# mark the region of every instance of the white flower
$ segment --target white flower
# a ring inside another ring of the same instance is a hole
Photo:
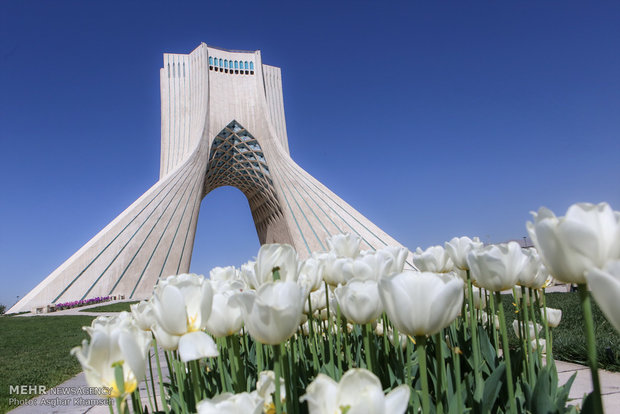
[[[475,250],[484,246],[477,236],[473,240],[465,236],[459,238],[455,237],[444,244],[446,250],[455,266],[463,270],[468,270],[469,266],[467,262],[467,257],[470,251]]]
[[[553,308],[548,308],[547,306],[546,310],[547,320],[547,325],[550,327],[554,328],[558,326],[560,324],[562,316],[562,310]],[[545,311],[544,307],[541,311],[541,312],[545,312]]]
[[[387,270],[387,275],[391,275],[393,274],[402,272],[408,255],[409,255],[409,251],[407,248],[400,246],[387,246],[377,250],[376,254],[380,256],[390,257],[392,258],[391,265]]]
[[[239,280],[239,273],[237,269],[233,266],[228,266],[226,267],[217,267],[213,268],[210,272],[210,280],[213,281]]]
[[[256,386],[256,394],[264,400],[264,404],[266,408],[273,404],[273,400],[272,396],[275,392],[275,374],[272,370],[267,370],[259,373],[259,374]],[[284,403],[286,398],[286,391],[284,378],[280,377],[280,395],[281,403]]]
[[[538,322],[535,326],[531,320],[528,324],[529,338],[535,338],[535,336],[541,332],[542,327]],[[516,335],[516,336],[521,337],[520,332],[520,325],[519,320],[515,319],[514,321],[513,319],[513,329]]]
[[[359,324],[366,324],[371,322],[381,315],[383,308],[376,281],[370,280],[353,279],[346,284],[336,288],[334,292],[342,313],[349,321]]]
[[[264,283],[257,291],[238,293],[230,298],[230,303],[241,308],[245,325],[252,337],[263,344],[277,345],[287,340],[296,330],[300,324],[304,300],[302,288],[294,282],[284,281]]]
[[[298,282],[305,290],[315,292],[322,286],[324,286],[322,277],[323,275],[324,262],[317,256],[309,258],[302,262],[300,268]]]
[[[388,274],[390,269],[394,268],[393,262],[394,258],[388,254],[371,251],[365,251],[365,253],[347,262],[343,267],[343,271],[348,280],[352,278],[366,280],[370,280],[377,281]]]
[[[506,244],[491,245],[479,249],[470,251],[467,257],[467,261],[470,269],[471,275],[478,285],[488,290],[495,291],[502,291],[513,287],[516,283],[520,274],[527,262],[527,258],[523,253],[521,247],[515,242],[510,242]]]
[[[285,281],[297,281],[299,272],[299,267],[297,253],[291,245],[285,244],[265,244],[260,247],[255,264],[255,274],[259,284],[270,282],[274,280],[273,277],[274,270],[278,270],[280,280]]]
[[[327,243],[331,252],[332,252],[338,257],[343,257],[354,258],[358,256],[360,252],[360,244],[361,240],[358,235],[350,234],[337,234],[339,235],[334,235],[327,239]]]
[[[372,414],[404,414],[408,405],[410,390],[407,385],[402,385],[395,388],[388,394],[384,395],[380,380],[372,373],[366,369],[351,369],[344,374],[339,383],[324,374],[319,374],[315,379],[306,389],[306,393],[301,397],[300,401],[307,401],[310,414],[339,414],[346,413],[353,414],[357,413]]]
[[[379,282],[379,292],[386,314],[399,331],[412,336],[431,335],[436,333],[451,323],[460,314],[463,297],[463,288],[464,284],[462,280],[450,274],[438,274],[427,272],[404,271],[398,274],[386,277]]]
[[[206,399],[199,402],[196,407],[199,414],[258,414],[263,412],[263,399],[259,397],[256,393],[250,393],[245,392],[237,394],[225,393],[218,395],[211,399]]]
[[[615,260],[607,263],[603,269],[592,269],[586,273],[586,277],[593,296],[596,302],[611,324],[620,332],[620,260]]]
[[[582,284],[586,283],[585,272],[593,268],[602,268],[608,260],[615,260],[620,259],[620,213],[614,212],[607,203],[601,203],[597,205],[586,203],[580,203],[570,206],[565,217],[556,217],[552,211],[543,207],[536,213],[532,213],[534,217],[534,223],[528,221],[527,228],[532,240],[550,273],[561,282]]]
[[[333,286],[346,283],[349,279],[353,278],[352,269],[353,271],[353,259],[346,257],[337,257],[335,253],[331,252],[319,257],[324,266],[323,271],[323,277],[324,281]]]
[[[444,247],[440,246],[432,246],[423,251],[419,246],[412,256],[413,262],[418,269],[418,270],[423,271],[439,273],[446,273],[452,271],[454,267],[454,265],[449,255]]]
[[[138,326],[145,331],[151,331],[152,327],[156,322],[155,316],[153,310],[151,300],[143,301],[136,304],[130,305],[131,313]]]
[[[534,248],[530,248],[526,249],[522,249],[522,253],[526,256],[526,261],[522,271],[519,274],[517,284],[524,287],[537,288],[543,284],[546,278],[540,284],[540,280],[541,275],[539,275],[541,263],[540,258],[537,252]]]
[[[534,350],[540,349],[542,354],[546,354],[546,340],[541,338],[538,339],[538,344],[536,339],[535,338],[531,340],[531,349]]]
[[[84,339],[81,347],[76,347],[71,350],[71,354],[76,356],[83,368],[87,383],[92,387],[106,387],[112,390],[110,397],[120,397],[130,394],[136,389],[139,382],[144,378],[148,351],[151,345],[152,337],[150,333],[140,329],[128,312],[121,312],[118,316],[108,317],[99,317],[93,321],[91,326],[84,328],[90,336],[90,343]],[[115,364],[120,364],[123,370],[124,392],[120,392],[115,376]]]
[[[472,296],[473,304],[476,309],[483,309],[486,307],[487,301],[485,292],[481,289],[477,287],[473,286],[472,287]],[[469,294],[468,289],[465,289],[465,293],[466,297],[469,297]]]
[[[164,349],[173,350],[178,348],[181,360],[185,362],[198,358],[217,356],[218,352],[212,339],[206,333],[201,332],[205,327],[212,308],[213,291],[210,282],[203,277],[193,274],[183,274],[176,276],[171,276],[158,282],[154,290],[154,295],[152,299],[153,311],[157,322],[153,327],[153,332],[158,342]]]
[[[310,299],[313,313],[321,310],[327,307],[327,299],[325,291],[325,284],[322,284],[319,289],[310,293]],[[304,301],[304,313],[309,314],[310,312],[309,306],[307,298]],[[333,294],[330,289],[328,294],[331,300],[333,298]]]
[[[242,291],[244,287],[242,281],[222,281],[214,284],[215,290],[213,297],[212,311],[206,324],[206,331],[216,337],[225,337],[236,333],[243,327],[243,316],[241,310],[236,306],[229,306],[229,300],[233,295]]]

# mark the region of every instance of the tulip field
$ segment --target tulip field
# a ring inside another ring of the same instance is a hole
[[[514,242],[485,246],[476,238],[462,237],[411,253],[403,247],[390,246],[374,251],[362,251],[358,235],[340,234],[327,239],[329,250],[301,261],[291,245],[263,244],[254,260],[241,266],[211,269],[209,278],[192,274],[173,275],[158,281],[151,298],[131,306],[131,311],[112,317],[97,317],[86,330],[90,338],[71,351],[82,365],[89,386],[110,388],[116,412],[207,413],[425,413],[577,413],[579,409],[567,401],[573,378],[560,387],[553,357],[554,330],[562,321],[562,311],[548,306],[545,290],[554,280],[578,285],[583,337],[591,370],[593,390],[580,404],[580,412],[603,413],[592,312],[593,297],[611,325],[620,331],[620,214],[605,203],[596,205],[583,203],[571,206],[563,218],[542,207],[527,227],[536,248],[524,249]],[[515,312],[508,316],[502,303],[509,297]],[[139,395],[138,382],[147,382],[147,395]],[[161,375],[165,365],[170,376]]]

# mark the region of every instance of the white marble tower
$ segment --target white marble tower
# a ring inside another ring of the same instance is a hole
[[[228,185],[238,188],[246,195],[255,223],[260,243],[288,243],[294,245],[301,257],[306,257],[314,251],[327,250],[326,238],[336,233],[356,233],[362,238],[362,250],[400,244],[367,219],[296,164],[290,157],[284,111],[280,68],[263,64],[260,51],[232,51],[208,46],[203,43],[189,54],[164,54],[164,67],[160,69],[161,105],[161,155],[160,178],[151,188],[11,308],[8,312],[19,312],[50,304],[110,295],[120,295],[138,299],[149,297],[158,278],[189,271],[198,216],[201,200],[216,187]]]

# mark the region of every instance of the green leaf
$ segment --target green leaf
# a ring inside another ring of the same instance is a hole
[[[483,393],[482,400],[481,412],[486,413],[491,411],[494,406],[500,391],[503,383],[501,380],[505,375],[506,368],[504,362],[501,362],[498,366],[493,372],[486,380],[484,385],[484,389]]]

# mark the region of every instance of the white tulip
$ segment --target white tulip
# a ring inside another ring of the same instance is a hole
[[[479,249],[470,251],[467,257],[467,261],[470,268],[471,276],[479,286],[495,292],[505,290],[513,287],[516,283],[520,274],[525,266],[528,258],[523,254],[521,247],[515,242],[510,242],[506,244],[491,245]]]
[[[531,340],[531,349],[534,350],[540,349],[542,354],[546,354],[546,340],[541,338],[538,339],[538,343],[535,338]]]
[[[445,273],[453,271],[454,265],[449,255],[444,247],[440,246],[432,246],[423,251],[419,246],[412,256],[413,264],[421,271],[440,273]]]
[[[322,277],[323,275],[323,269],[325,265],[323,261],[317,256],[309,258],[301,263],[298,280],[298,284],[304,287],[304,289],[312,292],[316,291],[322,286],[324,286]]]
[[[476,309],[483,309],[487,306],[487,301],[485,292],[481,289],[475,286],[472,286],[472,288],[473,304]],[[468,299],[469,295],[468,289],[465,289],[465,294]]]
[[[376,281],[372,280],[353,279],[346,284],[336,288],[334,292],[342,313],[348,321],[359,324],[366,324],[371,322],[381,315],[383,308]]]
[[[371,414],[404,414],[408,405],[410,390],[407,385],[401,385],[395,388],[388,394],[384,395],[381,383],[373,373],[364,369],[356,368],[348,371],[343,375],[339,383],[324,374],[319,374],[315,379],[306,389],[306,393],[301,397],[300,401],[307,401],[310,414],[358,413]]]
[[[615,213],[607,203],[601,203],[597,205],[586,203],[579,203],[570,206],[565,217],[556,217],[552,211],[543,207],[536,213],[532,213],[534,217],[534,223],[528,221],[527,228],[532,240],[550,273],[561,282],[582,284],[586,283],[585,272],[593,268],[602,268],[608,260],[615,260],[620,259],[620,213]]]
[[[353,278],[357,279],[377,281],[386,276],[393,267],[393,256],[386,254],[382,254],[372,251],[366,251],[366,253],[357,257],[346,263],[343,267],[343,271],[348,280]]]
[[[599,307],[614,327],[620,332],[620,260],[615,260],[607,263],[603,269],[592,269],[586,273],[586,277],[593,296]]]
[[[263,399],[265,407],[268,408],[274,404],[272,396],[275,392],[275,375],[274,371],[267,370],[259,373],[258,379],[256,385],[256,391],[257,395]],[[286,390],[284,378],[280,377],[280,395],[281,403],[284,403],[286,398]]]
[[[278,270],[280,280],[285,281],[297,281],[299,272],[299,266],[297,253],[291,245],[285,244],[265,244],[260,247],[256,260],[255,267],[255,272],[257,280],[262,284],[268,282],[273,281],[273,276],[274,270]]]
[[[333,286],[336,286],[340,284],[345,284],[349,279],[353,278],[353,259],[346,257],[337,257],[335,253],[331,252],[320,257],[324,265],[323,272],[323,277],[324,281]]]
[[[88,385],[92,387],[105,387],[111,390],[111,397],[122,397],[131,393],[136,389],[138,384],[145,376],[147,354],[152,342],[152,337],[150,333],[140,329],[128,312],[121,312],[118,316],[108,317],[99,317],[92,322],[91,326],[84,328],[90,336],[90,343],[84,339],[81,347],[76,347],[71,350],[71,354],[76,356],[83,368]],[[120,364],[123,370],[124,392],[121,393],[116,381],[114,364]]]
[[[537,276],[539,276],[539,272],[541,263],[540,258],[537,252],[534,248],[529,248],[527,249],[522,249],[522,253],[526,256],[526,261],[524,266],[522,270],[519,274],[517,284],[520,286],[534,288],[538,283]]]
[[[529,321],[528,328],[529,337],[531,338],[535,338],[535,336],[541,332],[542,326],[538,323],[534,325],[533,321]],[[520,325],[519,320],[515,319],[512,324],[513,325],[513,329],[516,335],[516,336],[520,337]]]
[[[379,282],[379,292],[386,314],[399,331],[412,336],[429,335],[435,334],[452,322],[459,314],[463,300],[463,281],[459,278],[450,274],[438,274],[427,272],[404,271],[404,272],[384,278]]]
[[[263,282],[269,282],[274,281],[272,277],[265,281],[259,281],[256,276],[255,269],[255,261],[249,261],[241,266],[239,274],[241,278],[249,288],[253,289],[257,289]]]
[[[467,262],[467,257],[471,250],[475,250],[484,246],[477,236],[473,240],[465,236],[459,238],[455,237],[444,244],[446,250],[456,267],[463,270],[468,270],[469,266]]]
[[[233,266],[229,266],[225,267],[216,267],[210,270],[210,280],[213,281],[239,280],[239,271]]]
[[[160,281],[155,287],[152,302],[154,315],[157,322],[153,327],[153,332],[158,342],[164,349],[173,350],[178,348],[181,360],[185,362],[198,358],[217,356],[218,352],[214,342],[206,333],[201,332],[205,327],[212,309],[213,291],[210,282],[203,277],[193,274],[182,274],[177,276],[171,276]]]
[[[257,291],[238,293],[229,299],[230,304],[241,308],[245,325],[251,336],[256,340],[264,344],[277,345],[287,340],[297,329],[300,324],[304,300],[303,289],[294,282],[286,281],[278,281],[263,284]]]
[[[547,306],[546,310],[547,320],[547,325],[550,327],[554,328],[558,326],[560,324],[562,316],[562,311],[561,309],[549,308]],[[545,313],[545,311],[544,307],[541,311],[541,312]]]
[[[239,394],[223,393],[211,399],[206,399],[199,402],[196,407],[198,414],[258,414],[263,412],[263,399],[259,397],[256,393],[250,393],[244,392]]]
[[[350,234],[337,234],[339,235],[334,235],[327,239],[327,243],[331,252],[332,252],[338,257],[344,257],[353,258],[357,257],[360,253],[360,245],[361,239],[358,235]]]
[[[406,260],[409,254],[409,250],[407,248],[400,246],[387,246],[377,250],[376,253],[377,255],[387,257],[385,258],[392,257],[391,266],[387,270],[387,275],[391,275],[397,273],[403,272]]]
[[[310,293],[310,297],[312,309],[313,314],[314,313],[323,309],[327,308],[327,299],[325,291],[325,284],[322,284],[319,289]],[[304,301],[304,313],[309,314],[310,312],[309,306],[307,298]],[[328,294],[330,299],[334,296],[330,289]]]
[[[243,327],[243,316],[241,311],[238,307],[229,305],[229,300],[233,295],[242,291],[245,285],[240,281],[221,281],[214,284],[215,288],[215,292],[213,296],[213,303],[211,313],[205,327],[207,332],[218,338],[229,336],[238,332]]]
[[[490,322],[489,321],[489,315],[483,310],[478,313],[479,316],[482,324],[485,325]],[[495,329],[499,331],[501,326],[500,327],[500,323],[498,315],[494,315],[493,318],[493,325]],[[468,310],[467,313],[467,320],[471,320],[470,312]],[[474,316],[474,320],[475,318],[477,316]]]
[[[136,304],[130,305],[131,313],[138,326],[145,331],[151,331],[153,325],[156,324],[156,321],[152,306],[151,299],[146,301],[142,301]]]

